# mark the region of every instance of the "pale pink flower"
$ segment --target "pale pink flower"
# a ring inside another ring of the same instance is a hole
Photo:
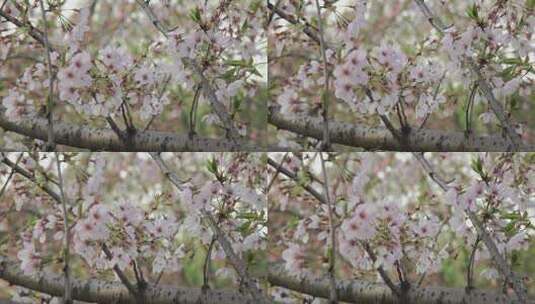
[[[294,243],[290,243],[288,248],[282,252],[282,258],[285,262],[285,269],[290,273],[298,275],[302,273],[304,268],[305,255],[304,248]]]

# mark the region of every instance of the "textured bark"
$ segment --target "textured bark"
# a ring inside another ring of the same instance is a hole
[[[68,146],[96,151],[167,151],[171,152],[194,151],[257,151],[263,149],[245,141],[234,143],[226,139],[212,139],[195,136],[191,137],[188,135],[154,131],[141,131],[132,135],[131,140],[126,144],[112,129],[96,128],[66,123],[55,122],[53,126],[54,132],[54,136],[56,143]],[[8,131],[14,132],[29,137],[46,141],[48,137],[48,123],[46,119],[40,118],[34,118],[21,122],[10,122],[0,110],[0,127]]]
[[[510,151],[513,147],[507,139],[498,135],[472,136],[468,139],[463,132],[445,131],[423,129],[421,130],[412,130],[407,136],[407,145],[416,151],[470,152],[471,151]],[[405,148],[391,133],[387,128],[379,127],[371,127],[361,124],[353,124],[337,122],[330,122],[329,132],[332,143],[373,150],[386,150],[401,151]],[[320,140],[323,138],[323,123],[321,119],[313,117],[305,117],[293,119],[286,118],[280,113],[271,113],[269,116],[269,123],[278,128]],[[535,150],[535,146],[531,145],[522,146],[520,150],[526,151]]]
[[[468,293],[464,288],[420,287],[412,287],[407,292],[406,303],[417,304],[520,304],[513,296],[508,296],[488,290],[472,290]],[[361,280],[343,280],[337,282],[337,292],[340,301],[363,304],[402,304],[401,300],[393,293],[389,287],[384,284],[375,283]],[[329,298],[329,278],[323,278],[299,277],[290,275],[279,266],[271,266],[268,279],[273,286],[278,286],[316,297]],[[533,304],[533,301],[528,302]]]
[[[161,285],[162,286],[149,286],[145,292],[146,298],[144,304],[165,304],[169,303],[192,304],[213,304],[255,303],[250,297],[233,290],[206,290],[204,291],[200,288],[185,288]],[[89,302],[127,304],[137,304],[136,299],[121,283],[109,282],[99,280],[91,279],[85,281],[72,279],[72,295],[74,300]],[[12,261],[8,261],[5,257],[0,257],[0,278],[14,285],[20,286],[58,297],[63,296],[64,290],[64,280],[63,276],[47,273],[42,273],[34,276],[24,275],[19,269],[16,262]]]

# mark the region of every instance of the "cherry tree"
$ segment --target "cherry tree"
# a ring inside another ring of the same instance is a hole
[[[268,0],[270,13],[268,21],[270,90],[272,96],[268,120],[270,140],[293,150],[310,149],[341,149],[345,146],[369,149],[425,151],[480,151],[533,150],[533,63],[534,57],[533,30],[535,26],[534,1],[434,1],[298,0]]]
[[[3,130],[1,146],[15,150],[27,150],[36,146],[42,150],[54,150],[57,144],[90,150],[195,151],[260,150],[265,127],[265,71],[266,66],[264,18],[265,8],[262,1],[236,1],[220,0],[198,1],[126,1],[119,4],[109,0],[76,1],[72,0],[43,0],[29,1],[8,0],[0,2],[0,126]]]
[[[32,303],[72,303],[76,301],[104,303],[254,303],[268,303],[264,280],[266,264],[264,254],[267,243],[267,207],[265,199],[265,158],[263,154],[230,153],[175,154],[95,153],[57,153],[2,153],[0,205],[0,279],[9,282],[10,288],[0,287],[0,298],[11,297],[15,302]]]
[[[347,302],[356,303],[534,303],[528,297],[528,287],[533,288],[533,275],[525,267],[535,247],[533,240],[534,180],[533,154],[465,153],[431,154],[413,153],[353,153],[333,154],[317,152],[313,153],[271,153],[268,162],[270,169],[268,203],[270,212],[269,281],[272,285],[271,295],[282,303],[322,303],[321,298],[329,299],[329,303]],[[443,284],[446,269],[461,272],[461,282]]]

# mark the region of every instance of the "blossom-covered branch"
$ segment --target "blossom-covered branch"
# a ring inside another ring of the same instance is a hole
[[[269,301],[261,288],[258,287],[256,280],[251,277],[248,272],[244,261],[235,253],[231,243],[218,225],[217,221],[214,218],[210,211],[203,208],[204,209],[198,210],[208,223],[213,233],[224,250],[225,254],[243,282],[245,283],[247,290],[255,300],[261,303],[269,303]],[[151,153],[152,158],[156,161],[157,165],[164,174],[179,191],[184,191],[184,182],[180,180],[176,174],[169,168],[159,154],[155,153]]]
[[[512,286],[521,304],[522,303],[528,303],[527,293],[527,289],[521,278],[513,272],[507,262],[499,251],[495,241],[494,241],[484,225],[479,219],[475,211],[469,208],[468,207],[465,211],[477,231],[479,237],[480,237],[490,253],[492,260],[502,275]],[[431,164],[427,161],[422,153],[413,153],[414,156],[422,166],[432,180],[445,192],[451,191],[456,192],[457,190],[450,187],[442,176],[436,172]]]
[[[482,73],[470,57],[467,60],[472,71],[478,82],[480,87],[488,101],[492,110],[505,130],[507,135],[513,144],[514,146],[514,151],[519,151],[522,144],[522,140],[509,120],[505,113],[502,105],[496,98],[488,81],[483,77]],[[423,0],[415,0],[422,11],[436,30],[443,34],[447,29],[442,20],[432,13]]]
[[[373,129],[379,120],[391,131],[397,129],[394,125],[399,125],[396,136],[404,139],[429,128],[425,125],[445,125],[444,118],[451,116],[455,125],[464,109],[464,132],[447,132],[444,128],[442,141],[458,141],[463,137],[466,144],[453,149],[439,145],[429,149],[419,147],[417,142],[410,146],[403,140],[400,147],[386,149],[401,150],[477,151],[472,142],[481,138],[480,130],[495,130],[494,125],[506,131],[503,135],[495,133],[503,144],[490,151],[524,151],[528,149],[532,131],[529,123],[513,124],[502,103],[510,106],[512,112],[520,105],[532,109],[523,98],[532,96],[532,64],[530,55],[535,50],[529,44],[535,17],[525,12],[506,13],[517,8],[505,3],[490,4],[483,8],[474,4],[471,20],[465,20],[469,25],[465,32],[445,27],[442,23],[429,16],[430,11],[421,0],[416,3],[425,8],[426,18],[440,30],[442,40],[431,36],[424,41],[419,33],[411,34],[413,23],[395,19],[406,15],[399,12],[414,7],[406,4],[372,2],[360,0],[349,6],[338,2],[326,2],[323,23],[316,15],[313,1],[299,5],[290,1],[268,2],[268,7],[278,19],[271,20],[270,37],[274,46],[269,52],[273,97],[272,108],[280,108],[280,112],[270,114],[269,123],[277,128],[271,130],[273,137],[286,142],[291,147],[315,145],[315,141],[303,139],[303,135],[311,138],[310,129],[302,128],[302,121],[317,117],[324,97],[316,93],[323,88],[332,68],[333,88],[337,103],[332,102],[331,117],[345,117]],[[380,45],[375,45],[376,27],[374,22],[367,23],[369,18],[380,24],[388,16],[390,23],[400,27],[378,28],[386,32]],[[465,107],[460,103],[467,88],[458,85],[457,78],[473,83]],[[322,64],[326,59],[315,55],[317,49],[323,49],[325,44],[329,45],[327,52],[327,64]],[[478,106],[479,121],[473,123],[474,104],[482,104],[486,100],[488,105]],[[464,8],[461,4],[442,5],[451,9]],[[472,77],[465,70],[466,62],[470,63]],[[414,23],[427,23],[416,16]],[[363,134],[363,142],[369,136],[374,139],[373,134]],[[487,13],[489,21],[477,15]],[[306,60],[290,60],[294,57],[301,57]],[[420,14],[409,9],[408,14]],[[332,122],[334,128],[340,119]],[[310,25],[320,23],[320,28]],[[291,132],[276,132],[281,129]],[[506,29],[503,24],[511,24]],[[377,144],[375,148],[384,149]],[[440,129],[432,132],[441,133]]]

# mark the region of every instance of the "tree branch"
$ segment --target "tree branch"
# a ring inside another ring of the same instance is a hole
[[[37,41],[44,46],[45,45],[44,36],[43,32],[36,28],[30,23],[24,23],[16,18],[8,14],[4,11],[0,9],[0,16],[4,18],[15,25],[15,26],[23,28],[28,28],[28,34]]]
[[[220,228],[210,212],[204,209],[198,211],[203,215],[203,219],[208,223],[212,231],[216,237],[230,263],[236,271],[241,280],[244,282],[254,300],[260,303],[268,303],[270,302],[264,294],[262,290],[256,286],[255,280],[250,277],[248,273],[244,262],[234,251],[231,244],[224,233]],[[152,158],[154,159],[161,170],[165,175],[178,190],[183,190],[183,183],[173,171],[166,164],[158,153],[151,153]]]
[[[1,162],[2,162],[14,170],[15,170],[16,173],[20,174],[32,182],[42,190],[45,192],[57,202],[61,204],[61,198],[59,194],[58,194],[51,188],[45,183],[39,183],[33,175],[25,169],[16,164],[12,162],[2,153],[1,156]]]
[[[116,263],[114,266],[113,264],[113,269],[117,276],[121,282],[127,289],[133,297],[134,296],[138,301],[139,297],[139,293],[137,289],[131,284],[129,280],[124,273],[119,267]],[[112,260],[113,256],[111,252],[105,243],[101,243],[101,247],[106,256],[108,260]]]
[[[464,288],[427,287],[419,288],[413,287],[407,291],[405,300],[402,300],[395,295],[387,285],[362,280],[342,280],[337,282],[337,291],[340,301],[351,303],[366,304],[435,304],[439,303],[460,304],[520,304],[520,302],[505,295],[489,290],[474,290],[470,293],[466,293]],[[273,286],[278,286],[316,297],[319,297],[328,299],[330,286],[328,279],[315,277],[298,277],[284,271],[282,266],[278,265],[271,265],[269,273],[268,280]],[[535,303],[535,301],[530,301],[529,304]]]
[[[379,274],[385,283],[395,296],[401,299],[403,295],[402,291],[394,284],[392,280],[384,269],[382,265],[377,266],[377,270]],[[362,242],[362,245],[373,263],[377,262],[377,258],[375,254],[368,244],[366,242]]]
[[[145,304],[172,304],[176,303],[187,304],[225,304],[244,303],[253,304],[258,303],[249,297],[233,290],[207,290],[203,292],[200,288],[189,288],[161,285],[163,286],[148,286],[145,292],[146,295]],[[127,304],[138,304],[136,297],[131,294],[121,283],[109,282],[93,279],[84,280],[72,279],[72,295],[74,300],[87,302]],[[54,296],[59,297],[64,296],[64,277],[49,273],[42,272],[32,276],[26,275],[18,268],[18,263],[10,260],[0,255],[0,279],[5,280],[11,284],[27,288]]]
[[[506,151],[512,148],[507,139],[499,135],[495,135],[473,136],[467,139],[464,132],[452,132],[427,129],[418,130],[414,129],[407,136],[407,142],[410,148],[415,151],[437,151],[448,152],[461,151],[465,152],[474,151]],[[391,133],[387,128],[381,127],[372,127],[362,124],[352,124],[332,121],[330,124],[329,130],[332,143],[361,148],[375,150],[387,150],[402,151],[404,147]],[[287,118],[279,112],[273,110],[268,117],[269,123],[277,128],[320,140],[322,140],[323,136],[322,120],[318,118],[309,116],[293,119]],[[520,150],[524,151],[535,150],[535,146],[531,145],[520,146]]]
[[[92,150],[123,151],[167,151],[171,152],[192,151],[260,151],[264,147],[259,147],[255,144],[242,140],[235,143],[222,139],[212,139],[204,137],[196,137],[191,138],[186,134],[182,134],[154,131],[137,132],[132,135],[132,140],[131,145],[127,145],[113,130],[65,123],[56,122],[53,127],[56,143],[73,147]],[[29,137],[46,141],[48,136],[48,123],[46,119],[36,117],[19,122],[13,122],[8,120],[5,116],[2,110],[0,110],[0,127],[7,131],[11,131]]]
[[[297,182],[298,182],[298,178],[297,175],[287,169],[272,159],[268,157],[268,161],[267,159],[268,164],[274,168],[279,171],[284,175]],[[323,195],[315,190],[315,189],[308,185],[300,183],[298,183],[299,185],[315,198],[323,204],[327,204],[327,200],[324,195]]]
[[[276,14],[283,19],[290,23],[294,25],[298,25],[303,26],[303,32],[309,37],[317,43],[320,44],[320,39],[317,34],[315,29],[309,24],[307,23],[303,25],[300,24],[298,20],[294,17],[286,13],[279,8],[268,1],[267,6],[272,12]]]

